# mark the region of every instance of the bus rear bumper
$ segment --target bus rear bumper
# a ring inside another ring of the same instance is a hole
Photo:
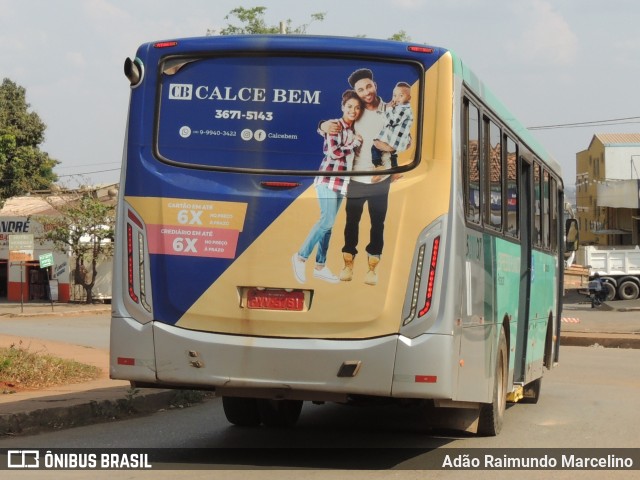
[[[221,395],[250,396],[272,398],[298,398],[312,400],[342,400],[352,395],[390,396],[397,339],[395,335],[357,341],[306,339],[265,338],[198,332],[154,322],[142,325],[129,317],[113,317],[111,324],[110,376],[114,379],[130,380],[138,385],[192,389],[214,389]]]
[[[392,396],[398,398],[452,399],[455,382],[455,371],[452,367],[452,353],[454,345],[453,335],[431,334],[424,334],[412,339],[402,336],[398,338],[392,389]]]
[[[110,378],[152,383],[156,381],[155,352],[153,336],[153,321],[143,324],[129,317],[114,316],[111,321],[110,330]]]
[[[119,351],[111,351],[111,378],[133,380],[137,385],[194,389],[214,389],[220,395],[266,398],[286,398],[325,401],[343,401],[354,395],[407,398],[450,398],[450,374],[443,370],[448,364],[445,353],[450,346],[451,337],[439,335],[424,335],[413,340],[393,335],[373,339],[353,340],[265,338],[197,332],[155,322],[141,325],[130,319],[120,318],[112,320],[112,335],[117,334]],[[117,361],[134,357],[126,352],[136,352],[134,361]]]
[[[154,326],[154,338],[156,349],[157,379],[161,382],[171,384],[175,383],[206,387],[215,387],[218,393],[227,395],[310,399],[319,400],[331,399],[332,395],[345,395],[355,394],[385,396],[390,395],[397,336],[393,336],[355,341],[250,337],[198,332],[173,327],[156,322]]]

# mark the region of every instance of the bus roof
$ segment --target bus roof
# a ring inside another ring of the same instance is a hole
[[[520,123],[516,118],[493,93],[455,53],[451,52],[454,62],[454,73],[460,76],[467,85],[480,99],[484,101],[489,108],[494,111],[531,151],[541,159],[551,170],[555,172],[561,177],[561,168],[559,164],[548,152],[530,132],[525,126]]]
[[[230,50],[241,51],[245,50],[271,52],[303,51],[310,54],[315,53],[338,53],[353,54],[356,50],[360,55],[376,57],[384,56],[416,60],[417,54],[408,50],[409,45],[430,48],[429,56],[437,58],[449,50],[443,48],[415,43],[367,38],[351,37],[272,34],[274,35],[237,35],[194,37],[180,38],[149,42],[140,47],[151,52],[159,45],[168,46],[179,46],[181,51],[191,51],[195,53],[216,50]]]

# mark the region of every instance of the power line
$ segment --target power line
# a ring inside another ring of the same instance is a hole
[[[608,126],[630,124],[636,124],[640,123],[640,116],[633,117],[627,117],[604,120],[559,124],[528,127],[529,130],[542,130],[547,129],[570,128],[575,128],[599,126]]]
[[[122,168],[116,168],[114,169],[102,170],[98,171],[86,172],[82,172],[74,174],[60,175],[56,174],[58,178],[67,177],[73,177],[91,174],[98,173],[103,173],[116,171],[120,171]],[[0,183],[9,183],[13,181],[18,179],[20,177],[0,177]]]
[[[120,169],[121,168],[117,168],[115,169],[101,170],[99,171],[85,172],[73,174],[62,175],[58,175],[58,178],[67,177],[72,177],[84,175],[99,173],[103,173],[115,171],[119,171]]]
[[[120,165],[122,161],[117,161],[113,162],[106,162],[92,164],[95,166],[106,165]],[[60,164],[55,166],[58,169],[64,169],[77,168],[80,166],[76,165],[62,165]]]

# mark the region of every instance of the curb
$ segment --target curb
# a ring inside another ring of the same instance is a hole
[[[640,335],[629,334],[627,335],[622,335],[595,333],[586,333],[573,332],[566,334],[561,334],[561,346],[583,346],[581,347],[597,346],[609,348],[640,349]]]
[[[32,434],[100,423],[146,415],[172,408],[183,408],[202,403],[207,400],[210,394],[198,391],[162,390],[154,390],[146,393],[128,395],[124,398],[113,400],[95,401],[64,407],[45,408],[23,413],[0,415],[0,436],[15,436]]]
[[[10,312],[0,313],[0,317],[18,318],[27,317],[57,317],[61,316],[70,317],[99,314],[111,313],[111,307],[106,308],[77,310],[64,310],[48,311],[26,312],[16,313]]]

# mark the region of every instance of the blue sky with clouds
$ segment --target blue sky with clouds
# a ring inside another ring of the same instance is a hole
[[[403,29],[413,41],[451,48],[466,61],[504,103],[528,127],[635,117],[640,117],[640,3],[635,0],[379,0],[358,1],[326,0],[307,4],[294,0],[179,0],[0,0],[0,78],[9,78],[27,90],[27,100],[48,126],[43,149],[62,163],[55,170],[67,184],[118,182],[129,89],[121,67],[126,56],[133,56],[139,44],[156,39],[203,35],[210,29],[220,29],[229,22],[223,18],[235,7],[265,6],[269,25],[290,18],[294,26],[309,22],[311,13],[326,12],[326,20],[310,24],[307,33],[387,38]],[[541,130],[534,133],[563,167],[566,185],[575,183],[575,153],[587,148],[594,133],[640,132],[639,118],[619,125]]]

